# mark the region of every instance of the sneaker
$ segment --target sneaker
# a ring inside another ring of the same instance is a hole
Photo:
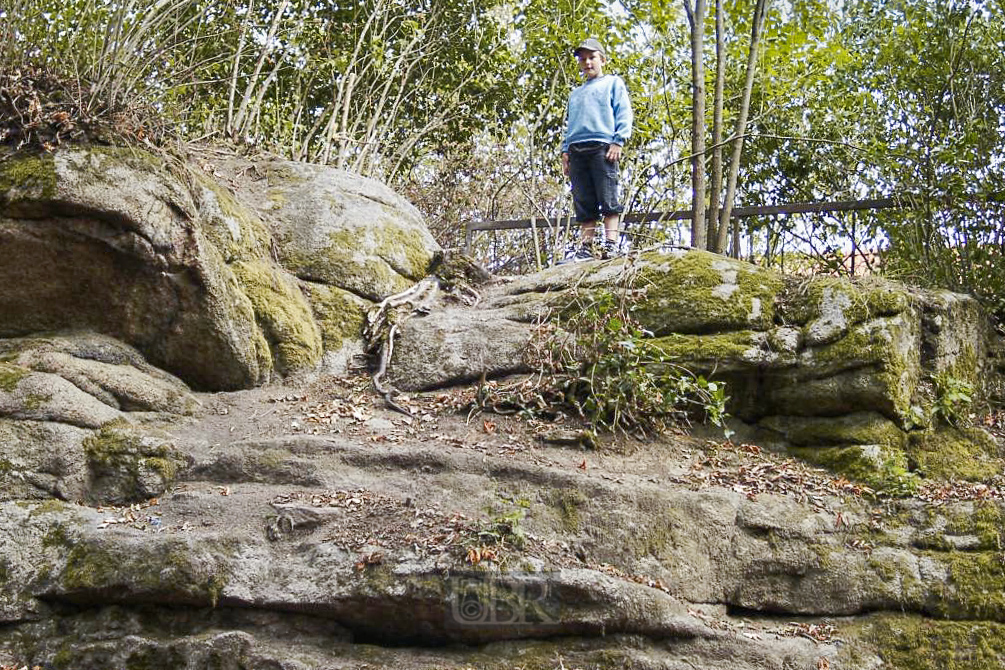
[[[557,263],[560,265],[585,261],[594,260],[596,257],[593,252],[590,245],[584,243],[581,245],[570,245],[563,259]]]
[[[619,241],[611,240],[605,237],[597,245],[599,250],[600,258],[605,259],[615,258],[621,255]]]

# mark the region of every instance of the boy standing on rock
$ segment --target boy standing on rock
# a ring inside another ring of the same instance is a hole
[[[624,144],[630,135],[633,117],[627,89],[623,80],[616,75],[603,73],[606,55],[600,43],[594,38],[584,40],[573,52],[586,82],[571,92],[567,109],[565,134],[562,145],[563,173],[570,177],[576,218],[581,228],[580,245],[569,249],[562,263],[611,257],[617,248],[619,216],[624,209],[618,200],[618,165]],[[594,241],[596,224],[602,217],[604,222],[604,233],[595,254]]]

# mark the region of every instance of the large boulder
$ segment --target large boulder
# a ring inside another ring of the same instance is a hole
[[[407,287],[428,273],[440,251],[415,208],[378,182],[329,168],[284,161],[251,162],[233,157],[230,179],[136,149],[68,147],[51,154],[7,153],[0,165],[0,244],[4,250],[0,271],[0,337],[19,337],[41,332],[80,330],[104,333],[138,348],[149,361],[204,390],[232,390],[258,385],[275,373],[286,375],[315,368],[322,359],[343,370],[349,356],[361,351],[363,317],[371,304]]]
[[[0,326],[0,337],[17,337],[37,332],[76,329],[106,333],[139,348],[155,365],[172,371],[200,388],[229,389],[252,386],[266,379],[269,367],[267,346],[256,324],[252,304],[240,291],[220,252],[208,241],[198,224],[198,212],[188,189],[169,169],[163,160],[137,150],[68,148],[51,155],[13,155],[0,164],[0,237],[5,253],[0,272],[0,312],[6,316]]]
[[[878,279],[793,278],[744,262],[700,251],[648,254],[636,258],[562,266],[484,287],[477,309],[450,303],[402,323],[389,376],[402,389],[419,390],[534,370],[549,345],[540,324],[562,318],[587,295],[614,292],[667,356],[697,373],[726,382],[732,416],[759,429],[761,439],[792,447],[799,455],[881,487],[911,487],[915,468],[931,475],[981,471],[987,479],[997,467],[977,468],[980,459],[1001,455],[975,432],[954,441],[971,444],[953,459],[934,459],[926,454],[940,391],[948,383],[977,389],[992,376],[988,357],[990,332],[987,316],[973,297],[942,291],[925,291]]]
[[[377,301],[408,288],[429,273],[440,251],[417,209],[382,183],[343,171],[316,165],[286,161],[265,161],[256,164],[256,171],[264,177],[264,183],[254,183],[240,194],[243,198],[268,214],[274,224],[279,256],[284,266],[302,280],[342,289],[370,301]]]

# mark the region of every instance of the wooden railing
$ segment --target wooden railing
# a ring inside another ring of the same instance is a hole
[[[869,200],[837,201],[802,203],[793,203],[785,205],[736,207],[732,211],[732,217],[739,218],[774,215],[784,215],[802,213],[824,213],[863,210],[872,210],[907,207],[911,205],[906,199],[894,198]],[[492,221],[470,222],[466,225],[464,252],[470,255],[475,233],[482,232],[543,228],[557,229],[566,225],[574,225],[570,216]],[[621,218],[622,225],[637,223],[649,223],[665,221],[689,220],[693,217],[690,209],[670,212],[654,212],[642,214],[628,213]]]

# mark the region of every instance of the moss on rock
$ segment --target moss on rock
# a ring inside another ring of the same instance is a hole
[[[11,392],[15,389],[19,382],[31,373],[29,369],[12,363],[0,362],[0,391]]]
[[[83,440],[83,447],[94,481],[91,494],[100,500],[114,502],[131,502],[147,499],[163,492],[175,479],[180,466],[185,463],[184,458],[169,444],[140,434],[125,421],[114,421],[104,425],[96,432]]]
[[[239,202],[228,190],[213,180],[206,178],[200,178],[197,183],[205,189],[202,193],[200,211],[202,218],[202,228],[208,238],[222,254],[226,262],[258,260],[268,258],[271,242],[271,235],[265,224],[258,215]]]
[[[819,447],[865,445],[878,445],[903,450],[907,443],[908,435],[893,422],[877,413],[871,412],[859,412],[835,417],[771,416],[764,419],[758,424],[762,427],[780,433],[788,442],[797,447]]]
[[[256,319],[272,346],[275,367],[282,375],[313,368],[320,359],[322,352],[321,335],[306,300],[292,278],[263,261],[235,262],[231,267],[243,291],[252,303]]]
[[[959,536],[971,536],[977,539],[977,549],[989,551],[1003,551],[1003,531],[1005,531],[1005,520],[999,503],[988,501],[981,503],[975,503],[972,512],[965,514],[955,514],[948,516],[944,533]]]
[[[934,614],[952,619],[978,619],[1005,622],[1005,566],[1002,561],[1002,554],[997,551],[953,551],[944,553],[930,553],[930,557],[946,566],[948,579],[941,587],[941,593],[929,603],[928,609]]]
[[[659,336],[675,333],[699,334],[718,331],[751,329],[766,330],[773,324],[775,295],[781,290],[783,283],[780,276],[752,265],[707,252],[692,250],[682,256],[659,256],[660,267],[642,269],[635,286],[645,292],[633,314],[641,324]]]
[[[869,366],[873,369],[872,376],[882,389],[891,407],[882,411],[906,426],[921,375],[920,346],[920,333],[915,319],[899,314],[889,319],[868,321],[851,328],[845,336],[832,343],[810,349],[804,354],[806,367],[813,370],[817,375],[834,374],[846,370],[860,370]]]
[[[744,330],[717,334],[697,335],[672,333],[653,339],[652,343],[669,356],[675,359],[688,362],[713,364],[723,361],[744,360],[757,353],[757,343],[754,330]]]
[[[912,432],[907,447],[908,458],[918,472],[929,478],[960,479],[975,481],[986,481],[1005,472],[1005,461],[1001,457],[1001,451],[993,437],[979,428],[940,426],[929,430]]]
[[[0,162],[0,206],[6,207],[24,200],[47,200],[55,197],[57,192],[57,178],[54,159],[51,155],[23,154]]]
[[[582,522],[580,510],[588,501],[581,491],[575,488],[567,488],[563,489],[551,489],[542,496],[547,504],[555,509],[562,527],[566,531],[572,533],[579,532]]]
[[[123,597],[136,594],[159,595],[167,601],[215,607],[230,577],[229,570],[221,566],[218,560],[206,560],[205,556],[197,555],[197,548],[189,546],[183,539],[149,545],[128,547],[103,543],[95,540],[74,541],[66,557],[65,565],[55,579],[68,592],[84,592],[114,589]]]
[[[918,477],[909,471],[906,454],[899,449],[881,445],[854,445],[856,446],[819,448],[801,447],[790,447],[789,452],[808,462],[824,467],[847,478],[867,485],[877,490],[893,495],[910,495],[916,491],[919,483]]]
[[[911,297],[904,288],[877,279],[853,280],[845,278],[818,277],[808,280],[789,278],[780,301],[779,314],[788,323],[804,326],[820,319],[837,307],[843,304],[841,318],[848,327],[876,317],[896,315],[908,309],[912,303]]]
[[[281,245],[282,263],[300,278],[347,290],[375,301],[404,290],[411,286],[413,281],[400,274],[380,256],[361,256],[358,251],[359,242],[350,231],[334,231],[329,234],[327,245],[309,252],[294,250],[289,243]]]
[[[851,628],[848,633],[875,649],[888,668],[899,670],[999,670],[1005,657],[1005,624],[977,621],[938,621],[910,615],[879,615]],[[860,645],[851,643],[841,653],[848,662],[848,667],[862,667],[855,664],[855,656],[861,653]]]
[[[322,284],[309,284],[309,301],[320,331],[325,351],[338,351],[350,340],[362,341],[367,302],[344,290]]]

